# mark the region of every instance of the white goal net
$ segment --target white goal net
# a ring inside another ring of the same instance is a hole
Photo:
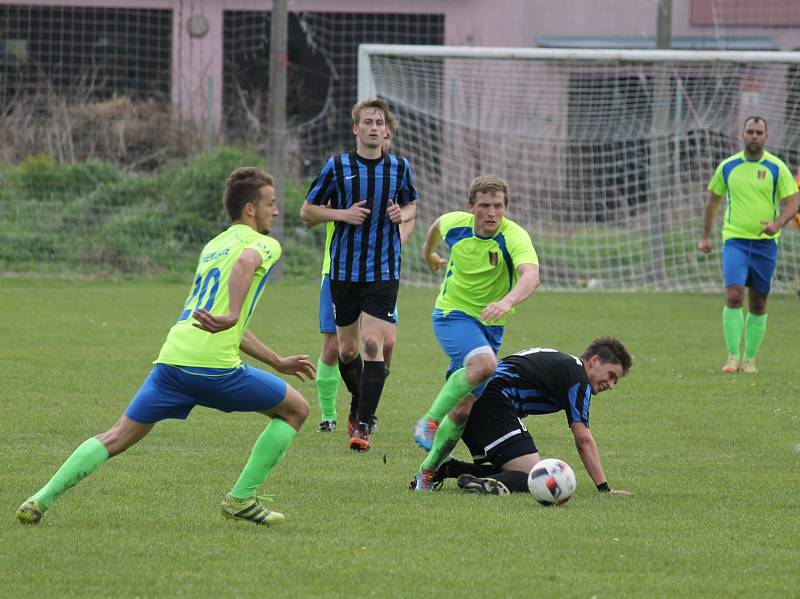
[[[530,231],[541,260],[543,285],[552,289],[610,289],[719,290],[721,283],[719,226],[714,228],[714,251],[708,256],[696,251],[709,179],[720,160],[741,149],[740,134],[745,117],[756,114],[765,118],[770,129],[767,149],[782,158],[794,173],[800,162],[800,53],[783,52],[727,52],[522,49],[363,45],[359,57],[359,97],[374,95],[387,99],[401,122],[394,149],[410,159],[419,192],[417,232],[404,252],[404,277],[421,284],[434,284],[441,277],[428,272],[421,257],[421,243],[428,226],[440,213],[465,208],[468,183],[479,174],[495,174],[510,182],[509,216]],[[791,223],[783,231],[778,269],[773,284],[776,291],[796,291],[800,248],[799,233]]]

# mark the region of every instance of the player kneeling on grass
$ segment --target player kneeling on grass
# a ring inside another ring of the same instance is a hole
[[[565,411],[581,460],[599,491],[627,494],[626,490],[612,490],[608,485],[597,446],[589,428],[589,409],[592,396],[614,388],[632,366],[632,358],[622,343],[613,337],[600,337],[593,341],[581,356],[573,356],[550,348],[530,348],[502,359],[471,410],[462,439],[469,449],[475,463],[471,464],[450,459],[432,469],[418,472],[414,482],[417,491],[431,490],[445,477],[457,477],[459,487],[465,491],[493,495],[503,495],[513,492],[528,492],[527,474],[541,460],[537,448],[522,419],[527,416]]]
[[[305,354],[282,358],[246,329],[272,267],[281,257],[281,245],[267,234],[277,213],[274,178],[256,168],[241,168],[234,171],[225,182],[224,207],[233,223],[229,228],[209,242],[202,251],[189,296],[177,322],[170,330],[152,370],[123,415],[109,430],[87,440],[77,448],[45,486],[19,507],[15,515],[23,523],[38,523],[46,511],[63,493],[97,470],[107,459],[123,452],[148,434],[158,421],[168,418],[186,419],[193,406],[200,405],[224,411],[260,412],[272,419],[255,443],[250,457],[236,484],[222,502],[222,516],[266,525],[281,524],[285,518],[281,513],[267,510],[256,495],[256,491],[283,456],[308,415],[309,406],[301,394],[276,376],[242,363],[239,350],[285,374],[313,378],[316,370]]]

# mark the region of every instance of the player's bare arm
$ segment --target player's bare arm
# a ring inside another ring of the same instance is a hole
[[[237,324],[244,300],[252,282],[255,273],[262,263],[262,256],[255,250],[248,248],[243,251],[233,266],[229,282],[229,303],[230,309],[227,314],[215,315],[205,310],[199,309],[192,314],[196,321],[193,326],[212,333],[220,332],[231,328]]]
[[[516,269],[519,276],[517,282],[511,290],[500,300],[490,304],[481,312],[481,319],[487,322],[495,322],[511,310],[516,305],[527,299],[538,287],[540,283],[539,272],[539,265],[535,264],[521,264]]]
[[[246,330],[240,344],[240,350],[246,354],[270,366],[277,371],[283,374],[295,376],[302,381],[315,379],[316,368],[308,359],[308,355],[298,355],[282,357],[256,337],[251,331]]]
[[[370,210],[364,207],[366,200],[362,200],[345,209],[336,209],[325,206],[321,206],[305,202],[301,208],[300,215],[302,221],[307,228],[311,228],[319,224],[330,221],[340,221],[352,225],[361,225],[370,213]]]
[[[439,227],[439,220],[437,219],[427,231],[425,240],[423,244],[423,255],[427,265],[432,272],[436,272],[448,262],[444,259],[435,251],[442,239]]]
[[[401,220],[399,224],[400,236],[401,244],[404,244],[412,235],[415,227],[416,217],[416,202],[411,202],[401,208]]]
[[[772,221],[761,221],[764,227],[760,232],[761,234],[774,235],[788,222],[794,218],[800,206],[800,194],[796,193],[783,199],[784,207],[778,218]]]
[[[697,249],[705,253],[710,252],[711,248],[710,235],[713,224],[720,205],[721,197],[710,191],[706,203],[701,238],[698,243]]]
[[[599,487],[605,483],[607,486],[607,479],[602,467],[601,461],[598,448],[589,428],[583,422],[575,422],[570,425],[575,441],[576,447],[586,470],[595,485]],[[609,489],[609,492],[619,494],[631,494],[630,492],[617,489]]]

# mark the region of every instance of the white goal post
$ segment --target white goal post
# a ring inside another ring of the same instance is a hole
[[[543,286],[553,289],[666,290],[719,290],[721,285],[719,229],[714,231],[714,251],[708,256],[696,251],[709,180],[718,161],[741,149],[739,136],[745,116],[764,116],[769,126],[768,150],[780,156],[794,173],[800,163],[800,52],[763,52],[501,48],[369,44],[358,47],[358,97],[384,97],[401,120],[394,150],[409,157],[421,198],[418,204],[418,230],[403,253],[405,278],[421,284],[436,284],[442,275],[429,273],[419,253],[426,229],[440,213],[465,208],[468,183],[479,174],[496,174],[510,182],[509,216],[530,231],[540,256]],[[800,233],[788,224],[781,237],[781,251],[773,288],[782,292],[797,291],[797,269],[800,262]]]

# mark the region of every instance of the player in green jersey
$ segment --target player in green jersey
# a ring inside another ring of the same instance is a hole
[[[259,437],[237,482],[221,505],[222,516],[268,526],[283,523],[284,516],[263,506],[256,491],[283,456],[308,415],[309,407],[302,395],[279,378],[242,362],[239,350],[285,374],[313,378],[315,369],[304,354],[282,358],[246,328],[262,293],[270,271],[281,255],[280,243],[267,235],[277,212],[273,177],[255,168],[239,168],[225,181],[224,206],[232,222],[230,227],[207,244],[201,253],[188,297],[177,322],[170,330],[151,372],[120,419],[107,431],[87,440],[77,448],[46,485],[20,506],[15,514],[22,523],[36,523],[63,493],[97,470],[108,459],[123,452],[147,435],[159,421],[168,418],[185,419],[196,404],[224,411],[260,412],[273,419]]]
[[[417,474],[417,490],[430,490],[432,477],[461,437],[470,412],[485,383],[494,373],[507,315],[513,312],[513,307],[528,298],[539,285],[538,258],[529,235],[522,227],[505,217],[508,201],[508,184],[495,176],[481,176],[472,181],[468,194],[468,212],[450,212],[439,217],[428,230],[423,248],[425,258],[430,270],[436,271],[446,264],[447,268],[433,312],[433,328],[438,341],[451,359],[447,380],[428,411],[415,427],[414,438],[419,445],[430,451]],[[450,247],[449,262],[442,259],[435,250],[442,240]]]
[[[765,333],[767,322],[767,301],[777,260],[778,241],[782,227],[795,216],[800,202],[797,186],[788,167],[778,158],[764,150],[768,137],[766,121],[762,117],[754,116],[745,120],[742,136],[744,150],[722,161],[718,166],[709,184],[701,237],[697,248],[707,254],[711,249],[710,234],[723,194],[726,199],[722,235],[723,243],[722,262],[726,299],[723,311],[723,329],[728,356],[722,372],[733,373],[739,370],[748,373],[757,373],[755,360]],[[749,312],[745,318],[742,308],[745,286],[748,290]],[[744,354],[739,354],[744,327]]]

